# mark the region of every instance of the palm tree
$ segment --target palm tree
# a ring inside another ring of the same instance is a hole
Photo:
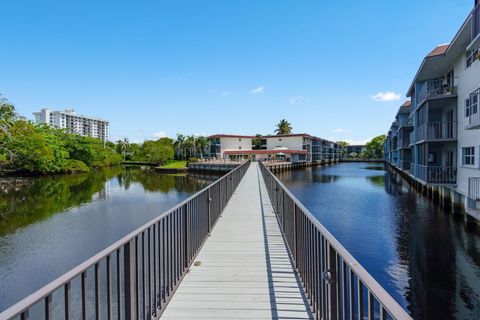
[[[185,139],[184,135],[180,134],[177,133],[177,138],[174,143],[174,145],[177,155],[180,155],[180,159],[183,160],[185,159]]]
[[[123,160],[125,160],[128,153],[129,155],[130,151],[130,144],[128,138],[123,138],[125,139],[121,140],[118,142],[122,156]]]
[[[200,157],[203,158],[203,153],[207,147],[208,145],[208,140],[207,138],[203,136],[199,136],[197,139],[196,144],[200,154]]]
[[[6,134],[8,135],[8,130],[13,123],[17,116],[14,105],[10,102],[4,97],[0,95],[0,131],[2,131]]]
[[[284,119],[283,119],[276,125],[277,127],[278,128],[274,131],[278,134],[289,134],[292,132],[292,128],[290,123]]]
[[[188,135],[185,141],[187,145],[187,147],[189,151],[189,157],[195,157],[196,145],[196,138],[194,135],[190,135],[189,137]]]

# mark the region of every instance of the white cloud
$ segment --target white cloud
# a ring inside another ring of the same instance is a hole
[[[158,138],[156,139],[160,138],[167,137],[167,134],[163,131],[159,131],[161,132],[157,132],[153,134],[153,137]]]
[[[364,145],[369,142],[374,138],[372,136],[371,138],[361,139],[363,140],[347,139],[343,139],[340,141],[344,141],[346,142],[350,145]]]
[[[228,96],[232,93],[229,91],[224,91],[220,94],[223,96]]]
[[[262,86],[258,86],[257,88],[251,90],[250,93],[251,95],[262,94],[266,88],[267,87]]]
[[[302,101],[303,99],[304,101],[304,97],[302,96],[293,96],[289,97],[289,103],[291,104],[295,104]]]
[[[401,95],[396,93],[392,91],[387,91],[385,92],[378,92],[377,94],[373,95],[370,96],[372,100],[376,101],[385,102],[391,101],[400,100]]]
[[[352,131],[345,129],[342,128],[338,128],[331,131],[333,133],[349,133]]]

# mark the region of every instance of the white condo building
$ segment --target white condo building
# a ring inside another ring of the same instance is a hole
[[[423,184],[434,186],[441,186],[462,196],[467,213],[480,220],[480,0],[475,0],[474,7],[452,41],[448,44],[439,45],[424,58],[412,82],[407,94],[411,99],[407,108],[401,107],[387,137],[385,145],[385,159],[393,165],[407,172]],[[409,135],[398,134],[402,128],[408,129]]]
[[[88,136],[100,139],[103,141],[108,141],[109,135],[109,122],[105,120],[101,119],[77,114],[73,109],[67,109],[63,111],[54,111],[46,108],[38,112],[33,113],[35,117],[35,122],[40,123],[45,123],[56,128],[67,129],[68,132],[78,134],[84,136]]]

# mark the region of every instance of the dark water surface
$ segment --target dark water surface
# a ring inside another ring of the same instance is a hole
[[[293,193],[399,303],[410,312],[415,319],[480,319],[480,228],[466,225],[462,217],[443,210],[414,190],[397,174],[385,170],[383,164],[367,163],[346,163],[327,167],[319,167],[276,174]]]
[[[151,169],[136,167],[115,167],[88,174],[41,177],[35,178],[12,178],[0,180],[0,312],[77,265],[130,232],[139,227],[220,177],[213,175],[166,175],[157,173]]]

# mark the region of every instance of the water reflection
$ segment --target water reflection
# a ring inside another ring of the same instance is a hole
[[[166,175],[157,173],[152,169],[137,167],[115,167],[93,172],[88,174],[53,176],[30,178],[12,178],[0,180],[0,311],[26,296],[122,237],[165,211],[218,178],[218,175]]]
[[[410,187],[398,174],[389,171],[377,164],[353,163],[346,163],[335,166],[280,173],[279,176],[293,192],[332,233],[365,267],[396,300],[410,312],[415,319],[480,319],[480,230],[465,224],[462,217],[448,212],[437,206]],[[313,181],[302,181],[302,176],[341,176],[334,183],[327,185]]]

